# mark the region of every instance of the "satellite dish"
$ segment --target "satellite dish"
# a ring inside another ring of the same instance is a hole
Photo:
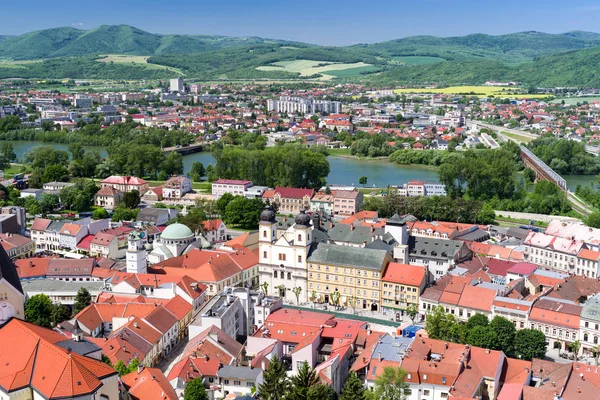
[[[145,232],[141,232],[140,234],[140,238],[144,239],[142,238],[144,238],[146,233]]]

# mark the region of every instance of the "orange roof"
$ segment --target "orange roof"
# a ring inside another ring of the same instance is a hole
[[[160,369],[156,368],[143,368],[140,373],[137,370],[121,377],[121,379],[128,391],[130,396],[135,400],[178,400],[178,397],[171,385]]]
[[[582,249],[579,253],[577,257],[596,262],[600,259],[600,252],[595,251],[587,249]]]
[[[557,326],[562,326],[575,329],[579,329],[580,325],[580,316],[578,315],[569,314],[558,311],[543,309],[534,307],[530,310],[529,320],[532,321],[541,322]]]
[[[202,222],[202,230],[208,232],[217,230],[221,225],[222,224],[222,220],[218,219],[215,219],[211,220],[207,220]]]
[[[107,377],[118,374],[115,370],[102,362],[70,352],[55,344],[68,339],[60,333],[16,319],[12,319],[0,329],[0,352],[2,359],[0,366],[0,385],[6,392],[10,392],[31,386],[46,398],[68,398],[88,395],[94,393],[102,384],[101,380]]]
[[[390,262],[382,278],[382,281],[395,283],[420,287],[424,280],[426,275],[426,272],[424,267],[392,262]]]

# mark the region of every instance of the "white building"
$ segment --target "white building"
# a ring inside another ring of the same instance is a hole
[[[252,181],[242,180],[237,180],[219,179],[219,180],[212,182],[212,193],[213,199],[219,199],[223,194],[228,193],[232,194],[234,196],[245,196],[247,189],[253,186]]]
[[[325,112],[329,114],[337,114],[341,112],[341,102],[324,100],[318,100],[311,98],[306,98],[286,96],[282,96],[277,100],[271,99],[267,100],[267,107],[269,111],[275,111],[279,113],[294,113],[313,114],[319,112]]]
[[[177,78],[173,79],[170,79],[170,92],[177,92],[184,93],[185,91],[184,82],[182,78]]]
[[[297,301],[292,289],[298,287],[302,289],[299,298],[300,303],[307,301],[307,267],[306,262],[311,245],[313,228],[309,216],[302,211],[296,216],[294,225],[287,229],[282,236],[277,239],[277,223],[275,219],[275,214],[268,205],[260,215],[259,238],[259,265],[260,283],[268,285],[267,291],[291,301]]]

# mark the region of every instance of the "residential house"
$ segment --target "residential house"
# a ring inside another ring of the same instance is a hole
[[[311,200],[314,194],[314,190],[312,189],[278,187],[277,187],[272,191],[265,191],[263,195],[263,201],[269,201],[278,207],[278,212],[282,214],[295,214],[303,210],[309,210],[311,205]]]
[[[363,201],[363,194],[356,190],[348,191],[350,190],[336,190],[332,192],[334,197],[333,206],[333,213],[337,215],[352,215],[360,211]]]
[[[427,282],[427,273],[425,268],[421,266],[416,266],[391,262],[387,267],[382,277],[382,287],[381,291],[382,303],[382,307],[388,309],[395,309],[406,310],[409,306],[414,305],[418,310],[420,296],[424,289]]]
[[[0,246],[2,246],[10,258],[14,259],[19,258],[25,258],[33,256],[35,252],[36,248],[34,240],[18,234],[12,233],[0,233]]]
[[[168,179],[163,186],[162,195],[165,200],[178,200],[182,198],[185,194],[192,191],[192,184],[191,180],[187,177],[183,176],[175,176]]]
[[[213,220],[202,221],[202,233],[209,243],[214,244],[226,241],[227,240],[226,227],[221,219],[211,219]]]

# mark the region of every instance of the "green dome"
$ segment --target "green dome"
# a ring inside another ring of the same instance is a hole
[[[174,224],[170,225],[162,232],[161,237],[163,239],[172,240],[176,240],[187,239],[193,237],[193,233],[188,227],[184,225],[179,223]]]

